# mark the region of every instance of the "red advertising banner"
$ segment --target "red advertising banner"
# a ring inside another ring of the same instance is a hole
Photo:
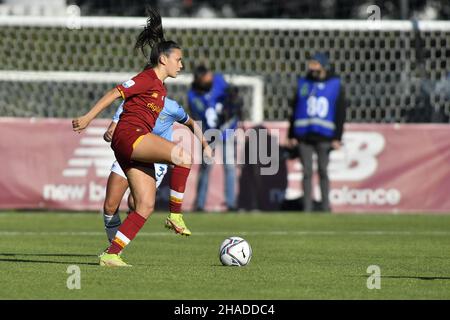
[[[334,212],[450,212],[450,125],[347,124],[343,139],[344,145],[340,150],[330,152],[329,176],[331,183],[330,201]],[[101,138],[110,120],[95,120],[84,133],[76,134],[71,129],[71,119],[42,119],[0,118],[0,209],[51,209],[74,210],[101,210],[105,193],[106,182],[114,156],[110,146]],[[236,188],[239,207],[248,209],[279,210],[284,200],[301,197],[302,167],[298,159],[286,160],[277,156],[276,172],[266,175],[261,174],[260,168],[243,164],[237,165],[237,175]],[[206,209],[211,211],[224,210],[224,185],[222,164],[215,164],[211,171]],[[184,210],[192,210],[195,201],[198,163],[191,170],[185,194]],[[268,122],[263,124],[278,146],[286,142],[287,122]],[[174,139],[189,148],[194,138],[186,129],[175,131]],[[159,208],[166,206],[169,192],[167,176],[158,193],[157,199]],[[316,200],[321,198],[317,176],[314,182]],[[241,142],[238,146],[238,154],[246,148]],[[194,159],[198,160],[198,153],[193,148]],[[246,123],[244,128],[251,128],[251,123]]]

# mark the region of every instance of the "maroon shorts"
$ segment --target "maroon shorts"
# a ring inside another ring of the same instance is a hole
[[[149,130],[145,128],[130,126],[119,123],[114,132],[112,140],[111,147],[113,149],[116,159],[124,172],[125,174],[131,168],[135,168],[139,169],[152,176],[155,177],[154,168],[154,163],[145,163],[137,161],[132,160],[131,157],[133,151],[135,147],[148,132],[149,134]]]

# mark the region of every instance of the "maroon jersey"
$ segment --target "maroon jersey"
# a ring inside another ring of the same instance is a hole
[[[126,124],[132,127],[137,127],[136,126],[144,128],[151,132],[160,113],[164,106],[164,101],[166,94],[166,90],[161,80],[157,76],[153,69],[150,68],[143,71],[131,79],[116,87],[119,91],[125,101],[124,106],[124,110],[120,118],[122,128]]]
[[[122,169],[126,172],[133,167],[155,168],[153,165],[139,163],[130,159],[136,145],[143,139],[144,135],[152,131],[159,114],[163,108],[166,91],[162,81],[158,79],[153,69],[146,69],[131,79],[116,87],[118,89],[125,101],[124,105],[124,109],[113,135],[111,146]]]

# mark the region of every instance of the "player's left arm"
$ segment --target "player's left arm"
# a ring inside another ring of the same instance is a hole
[[[117,123],[113,121],[111,121],[110,126],[109,124],[108,128],[104,134],[104,136],[103,137],[106,142],[111,142],[114,131],[117,125]]]
[[[110,142],[112,141],[112,137],[118,122],[123,111],[123,106],[125,101],[123,101],[119,106],[116,111],[116,112],[113,117],[112,121],[108,127],[107,131],[105,132],[103,137],[106,142]]]
[[[176,107],[170,112],[173,114],[175,121],[176,121],[188,127],[191,131],[201,143],[203,151],[206,157],[212,159],[213,155],[213,152],[207,141],[204,136],[201,128],[185,111],[182,106],[176,104]]]
[[[188,127],[201,143],[204,152],[207,157],[212,158],[213,154],[212,150],[204,136],[202,131],[199,125],[190,117],[189,117],[187,121],[183,123],[184,125]]]

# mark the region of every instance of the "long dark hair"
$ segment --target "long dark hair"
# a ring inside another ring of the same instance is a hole
[[[182,49],[176,42],[169,40],[165,40],[163,27],[162,26],[161,16],[157,10],[153,8],[147,8],[147,13],[148,17],[146,25],[143,31],[138,35],[135,46],[136,51],[140,49],[143,55],[147,57],[145,50],[146,46],[150,46],[151,50],[148,63],[146,68],[152,68],[158,65],[159,58],[162,54],[169,55],[172,49]]]

